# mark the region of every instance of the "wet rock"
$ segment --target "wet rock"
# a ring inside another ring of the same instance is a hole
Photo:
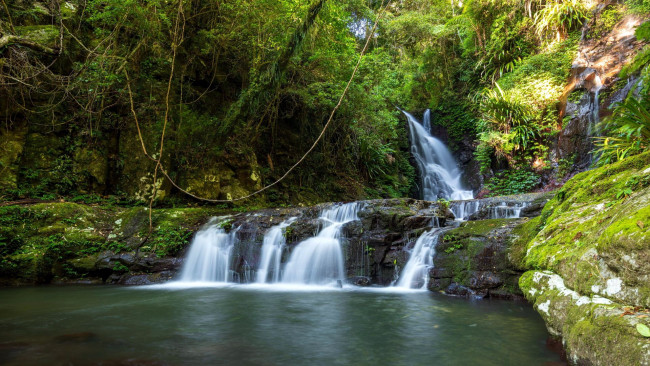
[[[645,179],[650,171],[650,152],[645,152],[616,163],[582,173],[568,181],[543,210],[541,216],[526,223],[513,236],[510,255],[526,271],[518,282],[523,293],[543,318],[550,333],[563,339],[569,360],[574,364],[612,365],[616,364],[643,365],[650,364],[650,343],[636,331],[636,324],[650,325],[647,317],[635,314],[635,309],[650,308],[650,195],[650,188],[646,185],[631,185],[627,183]],[[624,189],[631,191],[627,200],[616,200],[616,193]]]
[[[639,41],[633,36],[635,28],[645,20],[641,17],[627,14],[614,28],[610,33],[597,38],[583,37],[580,43],[577,56],[573,63],[570,79],[560,103],[561,117],[567,117],[569,121],[558,135],[555,166],[557,167],[559,159],[572,162],[572,172],[578,172],[586,169],[591,161],[590,151],[594,148],[591,138],[597,134],[597,123],[600,118],[610,114],[612,103],[617,100],[622,100],[630,90],[630,86],[623,87],[624,91],[615,90],[620,87],[617,76],[622,67],[644,46],[644,42]],[[570,101],[570,95],[577,97],[583,92],[582,99]],[[614,96],[609,98],[597,97],[608,95]]]
[[[116,283],[123,285],[147,285],[163,283],[169,281],[173,280],[177,275],[177,271],[161,271],[161,272],[141,274],[135,274],[129,273],[122,275]]]
[[[458,296],[489,297],[492,290],[518,295],[519,291],[516,284],[521,274],[510,262],[507,256],[510,233],[526,219],[494,219],[489,220],[463,222],[459,227],[445,232],[437,247],[437,253],[434,259],[434,267],[429,270],[429,279],[428,288],[433,291],[439,291]]]
[[[359,286],[366,287],[371,285],[371,281],[370,277],[364,276],[357,276],[350,279],[350,283],[351,283],[356,286]]]
[[[476,294],[470,289],[464,286],[454,282],[447,286],[444,290],[445,293],[451,295],[467,297],[471,296]]]

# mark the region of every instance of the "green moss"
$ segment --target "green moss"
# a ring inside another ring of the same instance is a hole
[[[461,223],[459,227],[451,230],[447,232],[447,235],[454,236],[463,237],[474,236],[485,236],[491,231],[495,229],[503,226],[507,223],[513,221],[513,219],[487,219],[489,220],[469,221]]]
[[[650,236],[648,232],[650,225],[650,153],[645,153],[618,163],[581,173],[572,178],[546,205],[540,217],[530,221],[515,229],[510,251],[511,260],[523,269],[550,270],[560,275],[568,287],[584,295],[596,293],[603,294],[609,279],[620,281],[622,289],[607,295],[611,298],[624,303],[650,305],[650,284],[638,280],[639,272],[648,271],[647,263],[650,256]]]
[[[541,224],[542,220],[540,216],[529,220],[513,229],[512,233],[509,239],[508,254],[510,260],[517,268],[521,269],[525,268],[525,258],[528,244],[537,234],[542,228]]]
[[[0,191],[9,190],[13,190],[17,188],[18,168],[17,164],[20,156],[22,154],[25,141],[25,136],[27,132],[27,128],[19,127],[11,130],[0,128]]]
[[[615,221],[607,227],[598,241],[598,245],[599,249],[612,248],[627,250],[643,249],[647,248],[650,241],[650,202],[646,202],[650,195],[646,195],[641,207],[632,212],[625,212],[628,214]]]
[[[621,360],[625,360],[625,364],[634,365],[642,365],[648,361],[648,348],[650,341],[637,334],[635,329],[626,318],[619,316],[596,316],[584,317],[566,330],[566,336],[569,352],[577,354],[580,358],[595,360],[604,365],[610,365],[621,364]]]
[[[59,27],[52,25],[34,25],[30,26],[16,26],[15,29],[17,35],[25,38],[45,46],[53,46],[59,38]]]

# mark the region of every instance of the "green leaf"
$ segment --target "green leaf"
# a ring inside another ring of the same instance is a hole
[[[640,323],[639,322],[636,326],[637,331],[643,336],[645,337],[649,337],[650,339],[650,328],[644,324]]]

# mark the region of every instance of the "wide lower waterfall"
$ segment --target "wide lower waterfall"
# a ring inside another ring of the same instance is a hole
[[[297,218],[291,218],[269,229],[264,236],[261,254],[260,264],[256,274],[256,283],[264,283],[269,282],[276,283],[280,280],[282,252],[286,243],[286,239],[284,235],[284,230]]]
[[[323,226],[318,235],[303,241],[294,249],[284,271],[281,282],[299,284],[320,284],[343,283],[345,279],[344,263],[340,240],[342,226],[346,223],[358,219],[357,214],[360,208],[360,203],[354,202],[333,207],[323,211],[319,218],[323,221]]]
[[[428,109],[424,115],[424,126],[419,122],[410,114],[403,111],[408,120],[411,140],[411,151],[417,162],[422,178],[421,192],[424,200],[434,201],[440,198],[452,200],[462,200],[473,199],[473,192],[464,188],[461,181],[462,172],[459,168],[457,163],[447,148],[442,142],[431,135],[429,130],[425,126],[430,127],[430,112]]]
[[[444,232],[443,228],[436,227],[424,233],[419,237],[410,253],[410,257],[401,274],[395,286],[403,288],[426,288],[428,280],[428,269],[433,266],[433,258],[435,254],[435,248],[440,235]]]
[[[236,229],[227,234],[223,228],[216,225],[212,225],[197,232],[192,242],[189,252],[186,257],[182,270],[180,280],[182,282],[227,282],[231,280],[230,272],[231,252],[237,240],[236,235]]]

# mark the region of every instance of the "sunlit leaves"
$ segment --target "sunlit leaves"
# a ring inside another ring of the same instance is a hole
[[[606,129],[604,136],[595,138],[595,154],[599,158],[597,164],[602,165],[622,160],[630,156],[647,150],[650,145],[650,101],[647,97],[640,100],[635,99],[634,96],[630,96],[615,108],[613,115],[603,122]]]
[[[535,21],[537,32],[540,36],[555,32],[558,40],[566,36],[569,31],[577,28],[582,25],[588,15],[587,9],[582,0],[554,0],[546,3],[542,8],[535,16]]]

